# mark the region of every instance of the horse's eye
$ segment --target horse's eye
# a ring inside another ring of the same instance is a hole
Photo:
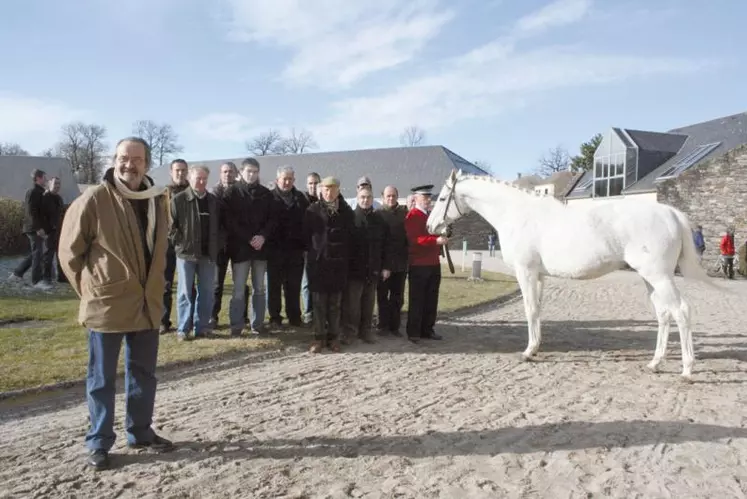
[[[439,200],[440,202],[446,200],[444,199],[446,198],[443,197],[439,198]]]

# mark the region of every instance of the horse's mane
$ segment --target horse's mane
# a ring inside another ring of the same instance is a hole
[[[519,193],[538,198],[544,198],[548,200],[554,201],[563,206],[565,205],[553,195],[543,193],[521,187],[511,182],[486,175],[479,175],[462,173],[456,180],[476,180],[512,188]]]

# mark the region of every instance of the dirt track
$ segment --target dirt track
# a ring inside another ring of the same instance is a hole
[[[653,354],[656,324],[642,284],[633,273],[620,272],[595,281],[549,281],[543,311],[543,341],[538,362],[520,363],[519,354],[527,345],[522,303],[513,302],[444,323],[438,328],[447,340],[417,346],[392,338],[339,355],[294,353],[251,364],[185,376],[160,384],[156,408],[156,430],[180,443],[180,450],[168,455],[139,454],[122,448],[122,397],[118,397],[118,440],[114,450],[118,469],[96,474],[83,465],[87,412],[82,389],[49,403],[20,409],[0,406],[0,497],[413,497],[621,497],[727,498],[747,496],[747,344],[742,317],[747,309],[745,282],[726,283],[738,293],[727,297],[694,284],[685,286],[693,308],[696,349],[695,384],[687,385],[678,380],[681,366],[677,331],[673,325],[667,364],[658,375],[644,369]]]

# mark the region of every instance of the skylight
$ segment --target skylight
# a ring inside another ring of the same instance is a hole
[[[590,177],[590,178],[582,180],[573,190],[572,193],[580,193],[584,191],[589,188],[592,184],[593,180],[594,179]]]
[[[690,167],[699,161],[720,145],[720,142],[716,142],[699,146],[676,162],[659,175],[656,180],[661,180],[676,177]]]

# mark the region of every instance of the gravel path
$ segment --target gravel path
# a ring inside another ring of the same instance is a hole
[[[537,362],[523,363],[518,359],[527,342],[523,308],[519,300],[440,323],[446,341],[415,345],[393,338],[336,355],[295,353],[219,370],[192,372],[160,384],[156,409],[156,430],[180,443],[177,452],[160,456],[123,449],[123,398],[118,397],[116,469],[96,474],[83,466],[87,411],[81,389],[33,404],[0,402],[0,497],[176,497],[327,498],[362,497],[452,498],[509,497],[729,498],[747,496],[747,347],[742,316],[747,307],[747,293],[742,282],[725,282],[736,294],[724,295],[690,283],[683,286],[692,303],[697,357],[693,384],[682,384],[676,327],[671,334],[668,361],[658,375],[644,369],[654,352],[656,324],[641,281],[631,272],[619,272],[591,282],[548,280],[543,312],[543,342]]]

